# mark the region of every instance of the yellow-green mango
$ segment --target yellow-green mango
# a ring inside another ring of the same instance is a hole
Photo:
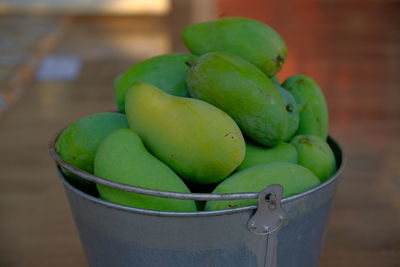
[[[270,148],[262,146],[255,144],[250,141],[246,141],[246,153],[245,157],[243,161],[237,170],[240,171],[247,168],[260,164],[264,163],[277,162],[285,162],[298,163],[298,157],[296,148],[292,145],[288,143],[280,143],[275,146]]]
[[[138,133],[147,148],[156,156],[170,167],[183,178],[193,182],[205,184],[216,183],[226,178],[243,160],[245,153],[245,142],[241,132],[234,120],[221,110],[201,100],[170,95],[152,85],[145,83],[136,83],[129,89],[126,99],[126,113],[130,127]]]
[[[184,62],[193,60],[197,57],[191,54],[177,53],[172,53],[154,57],[140,62],[132,66],[125,72],[117,77],[114,82],[114,86],[116,95],[116,99],[119,110],[123,112],[125,111],[125,97],[127,91],[134,82],[147,82],[173,95],[180,96],[188,96],[186,81],[186,75],[189,69],[189,68]]]
[[[127,120],[124,114],[113,112],[105,112],[88,115],[74,122],[64,129],[58,138],[55,145],[56,152],[68,163],[73,166],[89,173],[93,173],[93,163],[96,151],[101,141],[110,133],[118,129],[125,128],[129,128]],[[64,171],[65,174],[70,178],[70,182],[75,186],[79,188],[87,188],[88,190],[95,189],[94,184],[76,176],[71,173]]]
[[[242,57],[256,66],[270,77],[279,72],[283,65],[287,56],[287,48],[285,42],[277,32],[269,26],[259,21],[247,18],[235,17],[229,17],[207,22],[192,24],[186,27],[183,32],[183,39],[186,46],[194,55],[201,55],[210,52],[228,52]]]
[[[322,183],[328,179],[336,172],[337,167],[335,157],[333,152],[327,142],[326,142],[318,136],[310,135],[299,135],[293,138],[291,142],[296,148],[298,152],[298,164],[303,166],[307,168],[317,175]]]
[[[329,125],[327,104],[323,93],[321,89],[313,79],[305,75],[295,75],[286,79],[282,85],[285,89],[289,90],[299,104],[303,107],[300,113],[300,121],[298,129],[296,133],[297,135],[306,134],[317,135],[326,141],[328,134]]]
[[[309,170],[297,164],[285,162],[271,162],[257,165],[236,173],[229,177],[217,186],[213,192],[216,194],[237,193],[252,192],[261,192],[266,186],[274,184],[280,184],[283,188],[283,196],[286,197],[306,191],[320,184],[319,179]],[[226,209],[235,208],[245,206],[253,205],[257,203],[257,199],[248,199],[244,200],[209,201],[207,201],[205,208],[206,211]]]
[[[285,102],[274,85],[268,77],[257,68],[240,57],[231,54],[218,52],[213,52],[201,56],[192,66],[188,74],[187,79],[189,92],[192,97],[200,99],[218,107],[230,115],[237,123],[243,132],[257,143],[268,146],[274,146],[283,140],[286,134],[287,130],[288,119]]]
[[[94,164],[94,171],[95,175],[112,181],[128,185],[157,190],[187,193],[191,193],[182,180],[166,165],[153,156],[147,151],[138,135],[132,129],[121,129],[110,133],[101,143],[96,154]],[[156,197],[147,195],[128,192],[98,184],[97,185],[98,190],[102,199],[116,204],[149,210],[166,211],[173,211],[188,212],[197,210],[195,202],[191,200],[181,200],[177,199]]]
[[[291,139],[296,132],[298,128],[300,119],[300,114],[301,108],[291,93],[282,87],[278,84],[274,84],[278,90],[280,94],[284,100],[286,105],[285,107],[287,112],[288,119],[288,123],[287,130],[285,136],[282,141],[287,141]]]

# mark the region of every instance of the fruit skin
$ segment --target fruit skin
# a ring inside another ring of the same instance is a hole
[[[64,129],[58,138],[55,145],[56,151],[67,163],[86,172],[93,173],[93,162],[96,151],[101,141],[110,133],[118,129],[125,128],[129,128],[126,115],[114,112],[105,112],[103,113],[97,113],[82,118],[74,122]]]
[[[295,146],[298,152],[298,164],[303,166],[307,168],[317,175],[319,179],[323,182],[330,178],[336,171],[337,167],[336,160],[333,152],[328,144],[322,139],[318,136],[308,135],[298,135],[291,140],[291,144]]]
[[[202,55],[192,66],[187,77],[188,89],[191,96],[205,101],[220,108],[230,115],[237,123],[243,132],[257,143],[269,146],[273,146],[282,141],[285,136],[287,128],[287,114],[284,101],[275,87],[268,77],[253,65],[241,58],[232,54],[217,52]]]
[[[305,168],[296,164],[285,162],[275,162],[271,163],[266,163],[257,165],[236,173],[225,180],[217,186],[213,193],[217,194],[251,192],[259,192],[269,185],[276,184],[280,184],[283,188],[283,197],[286,197],[303,192],[316,186],[320,183],[319,179],[312,172]],[[211,201],[206,202],[205,210],[209,211],[234,208],[245,206],[253,205],[257,203],[257,199],[248,199],[244,200]]]
[[[229,17],[207,22],[188,25],[183,32],[183,40],[187,48],[195,55],[202,55],[209,52],[228,52],[242,57],[257,67],[270,77],[279,72],[283,65],[287,56],[287,48],[285,42],[277,32],[267,25],[259,21],[247,18],[235,17]]]
[[[245,153],[245,143],[241,132],[234,120],[221,110],[203,101],[196,99],[172,96],[147,83],[135,83],[127,93],[126,104],[126,113],[130,127],[138,133],[147,148],[157,157],[169,166],[183,178],[196,183],[207,184],[219,182],[227,177],[243,160]]]
[[[112,133],[103,140],[98,149],[94,163],[94,172],[96,176],[101,177],[116,182],[139,187],[165,191],[191,193],[182,180],[166,165],[153,156],[147,151],[138,135],[132,129],[120,129]],[[183,200],[157,197],[129,192],[124,191],[97,184],[98,190],[102,199],[114,203],[126,206],[150,210],[165,211],[197,211],[195,202],[191,200]]]
[[[285,162],[298,163],[298,157],[296,148],[292,145],[288,143],[281,143],[271,148],[263,147],[248,141],[246,141],[246,153],[245,157],[243,161],[237,170],[240,171],[247,168],[260,164],[264,163],[277,162]]]
[[[284,100],[286,105],[285,107],[287,112],[288,120],[288,124],[286,133],[284,139],[283,137],[283,141],[287,141],[291,139],[291,138],[296,132],[299,126],[301,106],[297,103],[295,99],[291,93],[279,85],[278,84],[274,84],[278,90],[280,94]]]
[[[178,53],[167,54],[158,56],[145,60],[134,65],[124,73],[120,75],[115,79],[114,84],[116,99],[118,107],[121,112],[125,112],[125,97],[127,91],[134,82],[147,82],[165,91],[170,94],[178,96],[188,96],[186,81],[186,75],[189,69],[185,62],[195,60],[196,56],[190,54]]]
[[[286,79],[282,85],[285,89],[289,90],[296,100],[296,102],[303,106],[303,107],[300,113],[300,121],[298,129],[296,133],[297,135],[304,134],[318,135],[325,140],[327,139],[329,125],[328,110],[326,101],[322,91],[316,82],[311,78],[305,75],[295,75]]]
[[[74,122],[64,129],[58,138],[55,145],[56,151],[64,161],[73,166],[89,173],[93,173],[93,163],[96,151],[102,139],[115,130],[123,128],[129,128],[125,115],[114,112],[106,112],[102,113],[97,113],[82,118]],[[63,173],[69,178],[69,182],[75,186],[87,192],[91,192],[95,190],[94,184],[75,175],[63,169]]]
[[[269,79],[275,84],[280,85],[280,81],[278,77],[277,76],[273,76]]]

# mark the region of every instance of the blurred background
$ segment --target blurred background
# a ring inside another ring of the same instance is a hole
[[[243,16],[261,20],[276,29],[286,41],[289,51],[287,61],[279,75],[281,81],[291,75],[301,73],[311,76],[320,84],[328,101],[330,113],[330,134],[340,142],[347,156],[347,167],[338,188],[321,262],[321,267],[377,267],[400,267],[400,5],[399,1],[379,0],[154,0],[1,0],[0,5],[0,229],[0,267],[86,266],[85,259],[65,196],[47,147],[51,137],[67,124],[89,114],[117,109],[114,101],[112,83],[116,76],[138,61],[164,53],[186,51],[181,38],[181,31],[186,24],[230,16]]]

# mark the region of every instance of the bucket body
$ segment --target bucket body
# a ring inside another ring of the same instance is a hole
[[[343,168],[342,155],[340,148],[334,141],[331,145],[340,167],[336,175],[324,183],[308,191],[282,200],[282,206],[286,214],[281,227],[271,235],[261,235],[251,232],[248,227],[248,223],[258,206],[245,207],[221,211],[182,213],[149,211],[116,205],[86,194],[73,186],[60,174],[87,258],[90,267],[128,266],[141,267],[252,267],[314,267],[318,265],[328,223],[330,211],[338,180]],[[269,248],[273,254],[265,253]]]

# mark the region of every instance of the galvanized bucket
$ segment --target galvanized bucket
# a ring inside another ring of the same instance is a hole
[[[59,167],[59,175],[64,186],[88,261],[90,267],[96,267],[215,267],[314,267],[318,265],[328,223],[330,211],[338,180],[344,169],[344,157],[341,149],[337,142],[330,137],[328,141],[335,154],[339,168],[335,175],[319,186],[297,195],[282,199],[282,188],[278,185],[271,185],[260,192],[229,194],[191,194],[168,192],[135,187],[111,182],[81,171],[64,162],[55,151],[54,146],[57,136],[50,143],[50,152]],[[197,200],[258,199],[258,205],[218,211],[204,212],[162,212],[132,208],[110,203],[83,192],[70,184],[60,171],[61,167],[89,181],[132,192],[162,197]]]

